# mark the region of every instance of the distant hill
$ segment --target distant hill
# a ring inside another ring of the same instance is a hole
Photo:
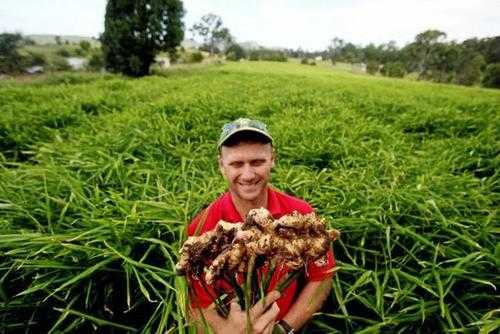
[[[242,48],[248,51],[249,50],[256,50],[264,48],[264,49],[268,49],[278,51],[285,51],[286,49],[287,48],[276,46],[268,47],[258,44],[258,42],[254,41],[245,41],[238,44],[242,47]]]
[[[61,35],[39,34],[34,34],[32,35],[26,35],[27,38],[34,40],[36,44],[43,45],[52,44],[56,44],[56,39],[55,41],[56,36],[60,36],[62,43],[64,43],[67,41],[72,44],[77,44],[81,41],[89,41],[92,45],[96,46],[100,44],[100,43],[96,38],[83,36],[65,35]]]
[[[96,46],[100,45],[100,42],[96,38],[83,36],[67,35],[59,35],[63,44],[67,41],[71,44],[78,44],[79,42],[84,40],[89,42]],[[40,45],[57,44],[55,39],[57,35],[45,34],[33,34],[31,35],[26,35],[27,38],[34,40],[36,44]],[[200,48],[201,44],[192,39],[186,39],[180,43],[185,48]]]
[[[93,37],[80,36],[70,35],[59,35],[63,44],[67,41],[71,44],[77,44],[81,41],[85,40],[90,42],[94,46],[100,46],[100,41]],[[45,34],[33,34],[31,35],[26,35],[27,38],[30,38],[35,41],[35,43],[40,45],[57,44],[55,39],[57,35]],[[246,41],[244,42],[238,43],[243,49],[247,50],[257,50],[265,47],[263,47],[255,41]],[[181,42],[181,46],[188,49],[194,49],[199,48],[202,44],[198,42],[193,39],[186,39]],[[283,50],[285,48],[278,47],[272,47],[266,49]]]
[[[238,43],[242,48],[248,51],[249,50],[257,50],[263,48],[263,47],[256,42],[254,41],[247,41],[239,43]],[[186,39],[181,42],[181,46],[185,48],[192,48],[190,49],[200,48],[203,44],[199,42],[191,38],[192,39]],[[216,46],[220,48],[224,46],[221,44]]]
[[[247,50],[253,50],[262,48],[263,47],[256,42],[254,41],[245,41],[238,44],[244,49]]]

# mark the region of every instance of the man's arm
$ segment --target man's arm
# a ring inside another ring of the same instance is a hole
[[[330,277],[322,281],[318,281],[308,282],[300,294],[298,298],[284,317],[283,320],[287,322],[290,326],[296,330],[300,329],[312,316],[317,310],[319,310],[328,296],[332,287],[332,282]]]

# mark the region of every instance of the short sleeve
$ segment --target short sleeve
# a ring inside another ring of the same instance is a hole
[[[189,295],[192,308],[205,308],[212,304],[215,299],[215,292],[212,286],[210,286],[200,280],[189,277]]]
[[[206,308],[214,301],[214,297],[215,293],[213,288],[205,283],[202,278],[198,279],[191,277],[187,277],[189,284],[189,297],[192,308]],[[201,218],[206,214],[205,210],[209,210],[206,208],[196,216],[188,226],[187,231],[188,236],[192,236],[200,234],[200,233],[204,226],[199,226]]]
[[[324,256],[320,258],[315,261],[308,264],[306,273],[306,277],[308,281],[320,281],[334,277],[334,269],[336,265],[333,252],[331,248]]]
[[[207,210],[205,209],[201,211],[200,211],[188,226],[187,230],[187,234],[188,236],[192,236],[195,235],[196,229],[197,231],[198,225],[199,223],[204,210]]]

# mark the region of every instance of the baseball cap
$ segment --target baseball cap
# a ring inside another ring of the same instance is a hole
[[[227,123],[222,127],[222,131],[218,143],[217,147],[220,148],[222,144],[235,134],[244,131],[250,131],[258,133],[268,138],[272,142],[273,140],[268,131],[266,124],[260,121],[246,118],[239,118],[229,123]]]

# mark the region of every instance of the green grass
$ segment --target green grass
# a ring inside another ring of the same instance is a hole
[[[500,326],[499,264],[500,144],[500,95],[498,91],[356,75],[323,67],[286,63],[247,62],[169,72],[164,75],[134,80],[113,76],[66,74],[29,83],[0,82],[0,332],[56,333],[82,331],[162,333],[187,331],[185,315],[186,283],[174,275],[173,268],[188,220],[226,188],[217,168],[215,144],[222,124],[239,116],[255,117],[267,122],[276,140],[278,161],[271,180],[276,187],[306,199],[343,235],[334,247],[338,267],[330,299],[304,332],[359,333],[494,333]]]

